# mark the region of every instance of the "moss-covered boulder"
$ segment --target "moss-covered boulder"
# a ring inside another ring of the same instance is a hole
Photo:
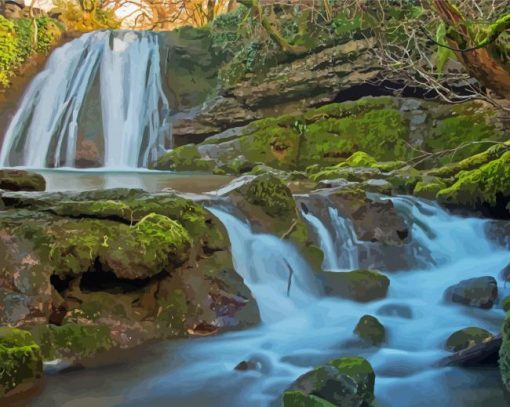
[[[379,345],[385,341],[386,337],[386,331],[384,326],[380,323],[378,319],[370,315],[365,315],[361,317],[354,330],[354,333],[358,336],[364,341],[371,345]]]
[[[507,312],[505,320],[502,327],[502,343],[499,352],[499,365],[501,376],[503,383],[508,391],[510,391],[510,312]]]
[[[390,279],[380,272],[369,270],[358,270],[349,272],[325,272],[321,273],[321,277],[324,281],[326,293],[357,301],[364,302],[380,299],[386,296],[390,283]]]
[[[510,295],[509,295],[502,300],[501,305],[502,309],[506,312],[510,311]]]
[[[35,326],[30,330],[36,342],[39,346],[44,360],[64,359],[71,360],[84,360],[95,356],[110,349],[114,346],[111,336],[111,328],[104,325],[82,325],[75,323],[69,323],[61,326],[51,325],[39,325]]]
[[[415,186],[413,191],[413,195],[423,198],[431,200],[435,199],[438,192],[447,187],[446,183],[442,179],[438,178],[427,178],[418,182]]]
[[[498,295],[498,289],[496,280],[490,276],[486,276],[484,277],[474,278],[462,281],[457,284],[450,287],[446,290],[445,295],[446,299],[450,301],[468,306],[487,309],[491,308],[496,300]]]
[[[301,391],[286,391],[282,397],[282,406],[285,407],[334,407],[335,405],[321,398],[311,394],[307,394]]]
[[[468,327],[457,331],[450,335],[446,342],[446,347],[448,351],[457,352],[466,349],[478,344],[486,341],[494,337],[491,333],[484,329],[476,327]]]
[[[282,402],[285,407],[303,406],[330,406],[324,402],[337,406],[350,407],[371,406],[374,401],[375,374],[368,361],[360,357],[346,357],[333,360],[328,363],[300,376],[283,396]],[[300,402],[304,404],[293,404]]]
[[[29,332],[13,328],[4,327],[0,329],[0,399],[5,396],[11,394],[16,391],[26,390],[32,386],[36,380],[42,376],[42,359],[40,349],[32,337]]]
[[[14,170],[6,169],[4,170],[0,170],[0,189],[12,191],[44,191],[46,187],[46,182],[43,176],[25,171],[21,170]]]
[[[459,206],[467,208],[487,210],[489,213],[506,218],[510,216],[510,210],[508,206],[510,203],[510,151],[506,151],[502,156],[475,169],[461,172],[458,175],[457,181],[451,186],[440,191],[437,195],[439,202],[449,205]]]

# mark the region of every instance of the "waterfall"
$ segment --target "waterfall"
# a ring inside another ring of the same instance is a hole
[[[235,269],[252,291],[259,307],[263,322],[272,322],[293,316],[298,308],[302,307],[311,302],[319,294],[320,289],[308,265],[293,245],[272,235],[253,233],[249,225],[230,213],[218,208],[208,208],[226,227],[232,247],[232,255]],[[290,290],[289,287],[289,275],[290,277]]]
[[[168,119],[170,108],[162,86],[158,35],[150,32],[102,31],[86,34],[55,50],[49,58],[46,68],[33,79],[6,133],[0,156],[0,166],[23,166],[37,168],[75,166],[77,149],[80,137],[85,137],[80,121],[85,104],[99,105],[97,122],[102,124],[102,129],[98,132],[105,150],[102,159],[104,167],[121,169],[126,168],[146,167],[164,151],[165,140],[170,134]],[[98,88],[99,100],[91,92],[95,83]]]
[[[358,248],[361,244],[357,240],[355,232],[352,223],[346,218],[340,215],[335,207],[328,207],[328,219],[334,232],[333,234],[321,220],[310,211],[302,211],[303,216],[315,230],[318,236],[319,243],[324,255],[323,268],[326,270],[351,270],[359,267],[359,257]]]

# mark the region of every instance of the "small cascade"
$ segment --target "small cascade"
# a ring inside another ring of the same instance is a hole
[[[293,316],[298,309],[310,303],[321,291],[308,265],[293,245],[274,236],[266,234],[256,234],[252,232],[250,226],[225,210],[216,208],[208,208],[212,213],[219,218],[226,228],[232,245],[232,254],[235,269],[252,291],[259,307],[262,320],[267,323],[273,322]]]
[[[328,207],[328,220],[331,225],[332,231],[325,225],[321,219],[313,214],[310,210],[306,211],[302,211],[303,216],[314,228],[318,236],[320,246],[324,253],[323,269],[328,270],[350,270],[358,268],[359,264],[358,255],[358,247],[360,244],[357,240],[352,224],[347,218],[340,216],[336,208]]]
[[[170,111],[169,104],[163,89],[160,64],[160,53],[158,35],[151,32],[101,31],[86,34],[66,44],[53,52],[44,71],[38,74],[31,83],[6,133],[0,156],[0,166],[21,166],[37,168],[60,167],[75,167],[80,142],[98,151],[98,161],[108,169],[145,167],[165,151],[165,142],[170,136],[168,117]],[[91,117],[83,118],[86,110]]]

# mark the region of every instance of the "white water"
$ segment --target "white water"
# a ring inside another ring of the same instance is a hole
[[[479,326],[495,333],[499,330],[504,312],[496,305],[491,311],[444,303],[443,293],[451,285],[465,279],[492,274],[498,281],[501,299],[507,293],[498,273],[510,260],[510,253],[488,241],[485,236],[486,221],[452,216],[433,204],[408,198],[394,198],[395,206],[412,221],[413,237],[419,245],[432,252],[436,265],[410,271],[386,273],[392,281],[387,299],[364,304],[333,298],[320,298],[306,291],[308,269],[303,266],[296,251],[276,238],[252,233],[247,225],[226,212],[213,210],[225,224],[230,236],[236,267],[252,290],[260,306],[265,323],[260,327],[211,338],[179,341],[144,347],[124,365],[90,371],[70,373],[49,379],[46,390],[34,405],[40,406],[61,405],[72,406],[89,401],[102,405],[136,406],[141,405],[182,407],[229,406],[277,406],[280,394],[301,374],[313,367],[334,358],[346,355],[362,355],[368,359],[376,371],[376,397],[378,407],[475,407],[482,406],[501,407],[506,405],[496,370],[478,371],[433,367],[437,361],[448,354],[444,349],[445,340],[455,330],[470,326]],[[365,314],[376,315],[387,329],[388,339],[382,348],[366,348],[358,342],[352,332],[359,318]],[[291,312],[281,312],[286,273],[282,273],[283,257],[295,267],[296,283],[291,290]],[[262,367],[259,371],[239,372],[232,370],[240,361],[249,359],[258,360]],[[383,307],[405,307],[411,318],[382,311]]]
[[[318,285],[308,265],[292,245],[272,235],[252,233],[250,226],[226,211],[215,208],[208,209],[220,219],[227,229],[232,245],[232,254],[235,268],[253,292],[260,310],[262,320],[269,324],[300,312],[300,308],[304,307],[316,298],[320,292]]]
[[[55,50],[50,57],[44,70],[37,75],[30,85],[6,133],[0,156],[0,166],[20,166],[36,168],[57,167],[74,167],[78,140],[81,132],[79,124],[80,115],[94,83],[99,81],[100,100],[87,102],[100,104],[102,116],[96,119],[101,123],[104,142],[104,166],[110,169],[145,167],[164,151],[165,138],[170,134],[168,119],[169,105],[162,86],[158,37],[155,33],[143,32],[103,31],[86,34]]]

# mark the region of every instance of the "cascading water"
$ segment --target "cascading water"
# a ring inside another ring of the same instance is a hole
[[[336,208],[328,207],[328,214],[329,220],[335,233],[331,233],[322,221],[310,211],[302,212],[303,216],[314,228],[318,236],[320,244],[324,254],[323,268],[326,270],[351,270],[359,267],[359,259],[358,246],[363,245],[357,239],[351,223],[347,218],[340,216]]]
[[[444,302],[446,288],[462,280],[490,274],[498,280],[501,298],[508,293],[499,275],[500,270],[510,262],[510,253],[487,239],[484,231],[488,221],[452,216],[434,204],[412,198],[391,198],[399,212],[406,216],[411,227],[413,242],[431,254],[434,262],[409,270],[385,273],[392,282],[386,299],[367,303],[357,303],[337,298],[326,298],[306,292],[313,281],[295,249],[275,237],[253,234],[249,227],[231,214],[217,209],[211,209],[225,225],[230,237],[235,266],[253,292],[266,323],[259,327],[216,337],[163,343],[131,352],[128,365],[100,370],[85,370],[47,379],[46,389],[37,400],[37,406],[65,405],[69,400],[76,401],[76,388],[80,388],[83,399],[93,399],[98,403],[131,406],[141,405],[166,406],[171,399],[173,407],[240,406],[258,407],[279,406],[279,397],[292,381],[312,367],[341,356],[360,355],[368,359],[376,371],[376,400],[379,407],[477,407],[483,405],[502,407],[507,405],[497,369],[465,370],[451,367],[438,369],[436,362],[449,354],[444,348],[446,338],[456,330],[473,325],[497,333],[504,315],[498,304],[488,311]],[[361,344],[352,333],[360,317],[366,314],[375,315],[387,329],[387,340],[383,346],[370,348]],[[241,360],[257,360],[261,366],[257,371],[239,372],[233,369]],[[284,259],[294,268],[294,280],[289,297],[290,305],[281,302],[286,296],[287,271]],[[136,366],[135,373],[125,366]]]
[[[226,211],[215,208],[208,209],[219,218],[226,227],[232,244],[232,254],[235,268],[252,290],[259,306],[263,322],[272,322],[283,319],[296,312],[298,308],[303,306],[315,299],[320,291],[309,267],[292,245],[272,235],[252,233],[250,226]]]
[[[36,76],[30,85],[6,133],[0,156],[0,166],[21,166],[37,168],[56,167],[74,167],[79,139],[84,136],[79,122],[87,99],[96,97],[90,93],[95,83],[98,88],[99,100],[88,101],[93,104],[101,103],[94,121],[102,123],[102,138],[101,143],[104,147],[103,166],[112,169],[146,167],[164,151],[166,138],[170,136],[168,117],[170,109],[162,84],[158,35],[151,32],[103,31],[86,34],[66,44],[53,52],[44,70]]]

